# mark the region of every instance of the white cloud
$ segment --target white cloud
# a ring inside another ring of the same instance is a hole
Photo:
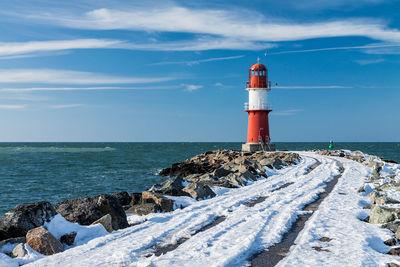
[[[225,86],[221,83],[219,82],[218,82],[214,84],[214,86],[219,87]]]
[[[329,85],[318,86],[312,85],[314,86],[276,86],[273,88],[280,89],[349,89],[354,87],[352,86],[347,86]]]
[[[305,23],[300,23],[266,18],[262,15],[254,11],[242,11],[210,9],[191,9],[179,6],[169,6],[171,7],[127,9],[122,10],[102,8],[93,10],[78,16],[50,15],[46,14],[30,16],[37,19],[48,20],[67,27],[82,29],[109,30],[117,30],[121,29],[139,31],[176,32],[204,34],[239,40],[272,42],[310,39],[315,38],[352,36],[361,36],[384,41],[400,41],[400,32],[396,29],[390,29],[381,21],[374,19],[342,19],[334,21],[328,21]]]
[[[50,108],[57,109],[61,109],[74,108],[84,106],[81,104],[64,104],[62,105],[56,105],[50,106]]]
[[[161,82],[173,80],[173,77],[131,77],[115,76],[89,72],[85,72],[66,70],[44,69],[9,69],[5,70],[0,70],[0,83],[27,83],[50,84],[122,84],[140,84]]]
[[[351,50],[358,49],[365,50],[366,53],[377,53],[377,54],[384,49],[390,48],[391,49],[400,47],[400,43],[381,43],[379,44],[372,44],[361,46],[348,46],[321,48],[313,49],[293,50],[283,51],[268,53],[270,55],[288,54],[297,53],[301,53],[318,52],[322,51],[343,50]]]
[[[182,84],[183,87],[184,85],[185,91],[191,92],[202,88],[204,87],[201,85],[186,84]]]
[[[124,49],[138,50],[159,51],[192,51],[215,50],[221,49],[232,50],[260,50],[275,47],[278,45],[270,44],[265,42],[261,42],[231,38],[202,36],[204,37],[187,40],[183,40],[171,42],[165,42],[139,43],[125,43],[118,46],[119,48]]]
[[[198,64],[202,63],[219,61],[232,60],[242,58],[245,56],[243,55],[238,55],[240,56],[221,57],[212,58],[202,59],[187,61],[172,61],[160,62],[149,64],[150,65],[165,65],[182,64],[189,65],[189,66]]]
[[[381,63],[385,61],[384,59],[365,59],[363,60],[355,60],[356,63],[363,66],[364,65],[374,64]]]
[[[0,109],[7,109],[11,110],[22,109],[26,106],[23,105],[0,105]]]
[[[280,116],[292,116],[297,114],[298,113],[304,111],[301,109],[292,109],[290,110],[284,110],[270,113],[273,115]]]
[[[124,43],[122,41],[116,40],[94,39],[76,39],[74,40],[67,40],[45,41],[18,42],[8,43],[4,42],[0,42],[0,56],[4,56],[21,55],[40,52],[56,51],[74,49],[82,49],[105,48],[114,48],[116,45]],[[3,57],[6,58],[13,58],[11,57]]]
[[[165,90],[178,89],[184,87],[183,85],[173,85],[169,86],[156,86],[134,87],[129,87],[111,86],[89,87],[39,87],[17,88],[0,88],[0,92],[22,93],[38,91],[90,91],[113,90]]]

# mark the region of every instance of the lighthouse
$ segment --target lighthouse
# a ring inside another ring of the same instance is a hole
[[[249,80],[246,84],[246,89],[249,95],[249,99],[247,103],[245,103],[245,110],[248,114],[248,119],[247,142],[242,145],[242,151],[252,152],[259,151],[275,151],[275,145],[270,144],[270,136],[268,115],[272,110],[267,100],[268,93],[271,89],[271,83],[268,79],[268,69],[262,64],[260,64],[258,58],[258,63],[252,65],[249,70]]]

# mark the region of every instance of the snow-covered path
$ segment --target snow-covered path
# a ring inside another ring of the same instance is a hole
[[[359,236],[354,233],[354,237],[341,236],[343,227],[348,235],[359,229],[361,236],[374,227],[357,220],[358,211],[362,211],[356,191],[368,173],[368,168],[355,162],[343,159],[334,159],[312,153],[300,153],[303,161],[298,165],[289,167],[277,172],[266,179],[262,179],[248,186],[231,190],[214,198],[197,202],[185,208],[169,213],[150,214],[146,216],[147,220],[139,224],[93,240],[86,244],[68,250],[62,253],[41,259],[31,264],[37,266],[150,266],[237,266],[246,265],[250,257],[280,241],[284,233],[288,231],[306,204],[313,202],[324,189],[324,185],[339,173],[338,160],[344,165],[345,171],[338,184],[307,223],[305,229],[301,232],[291,253],[280,264],[284,266],[320,266],[324,261],[327,266],[341,259],[342,265],[365,266],[369,259],[349,262],[340,255],[348,247],[340,247],[344,239],[354,243]],[[338,245],[328,256],[326,252],[318,252],[310,247],[328,232]],[[180,242],[185,241],[173,250],[160,256],[151,255],[155,248]],[[368,244],[360,243],[349,252],[354,256],[362,257],[370,241],[364,239]],[[204,231],[200,230],[222,216],[226,219]],[[266,199],[250,207],[244,204],[264,196]],[[315,169],[308,171],[312,165]],[[322,163],[317,166],[316,161]],[[338,191],[347,195],[338,194]]]

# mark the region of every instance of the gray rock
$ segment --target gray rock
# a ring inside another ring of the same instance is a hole
[[[391,208],[379,206],[375,206],[371,208],[369,222],[373,224],[381,224],[390,222],[394,221],[400,217],[400,209],[396,208]]]
[[[131,198],[131,202],[128,204],[131,206],[136,205],[142,203],[142,194],[141,192],[139,193],[132,193],[130,194]]]
[[[397,240],[395,238],[391,238],[389,239],[384,241],[384,244],[388,246],[395,246],[397,244]]]
[[[28,231],[32,229],[42,225],[50,220],[56,213],[56,212],[52,205],[48,202],[39,202],[35,203],[28,203],[16,206],[16,207],[6,213],[0,220],[0,230],[2,233],[2,240],[13,237],[21,237],[26,235]]]
[[[249,171],[244,171],[246,172],[239,172],[238,175],[246,179],[247,180],[251,180],[255,181],[257,180],[257,176],[253,174],[253,173]]]
[[[120,201],[121,205],[129,205],[132,199],[131,195],[124,191],[122,192],[121,192],[110,194],[115,197]]]
[[[211,190],[211,188],[207,185],[205,185],[201,183],[191,183],[184,188],[183,191],[187,192],[190,196],[196,199],[196,200],[206,198],[211,198],[217,195]]]
[[[398,256],[400,255],[400,247],[397,247],[390,249],[388,253],[386,254]]]
[[[25,248],[25,247],[23,243],[19,243],[13,250],[12,253],[12,257],[21,257],[21,258],[27,255],[28,253],[28,252]]]
[[[386,223],[381,226],[382,228],[387,229],[393,232],[394,234],[400,226],[400,221],[398,220],[395,221]]]
[[[230,183],[234,185],[241,186],[242,186],[246,185],[246,181],[237,174],[236,173],[233,173],[229,174],[226,178],[226,180]]]
[[[143,191],[145,192],[142,192],[142,198],[144,202],[149,203],[154,203],[160,206],[162,212],[168,212],[173,211],[173,205],[174,201],[165,197],[164,196],[160,194],[147,191]]]
[[[107,231],[111,233],[113,230],[117,230],[118,229],[113,229],[112,220],[112,218],[110,214],[107,214],[104,216],[92,223],[92,225],[99,224],[103,225],[103,226]]]
[[[152,213],[155,213],[161,211],[161,207],[158,205],[154,203],[143,203],[145,204],[140,204],[133,206],[125,212],[128,214],[145,215]]]
[[[67,220],[71,222],[76,222],[82,225],[89,225],[107,214],[110,214],[112,218],[112,228],[116,230],[125,228],[129,226],[127,221],[125,212],[119,200],[115,197],[111,195],[102,194],[97,196],[86,198],[69,199],[57,204],[55,207],[57,212],[58,212]]]
[[[213,176],[220,177],[224,177],[228,175],[232,172],[230,169],[227,169],[222,167],[217,169],[212,173]]]
[[[160,185],[158,184],[152,186],[148,191],[167,195],[176,196],[187,196],[187,194],[181,190],[185,187],[181,184],[185,181],[184,180],[178,177],[167,180]]]
[[[26,241],[25,235],[24,237],[19,237],[6,239],[2,241],[0,241],[0,248],[6,244],[10,244],[25,243]]]
[[[66,234],[60,237],[60,242],[69,246],[72,246],[74,244],[75,238],[77,234],[76,232],[73,232],[69,234]]]

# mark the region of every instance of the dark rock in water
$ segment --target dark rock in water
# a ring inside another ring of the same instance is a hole
[[[160,206],[161,210],[161,211],[166,212],[173,211],[173,205],[174,201],[163,196],[163,195],[156,193],[147,191],[143,191],[145,192],[142,192],[142,199],[147,203],[154,203]]]
[[[397,164],[399,163],[395,161],[390,159],[381,158],[382,160],[383,161],[388,163],[392,163]]]
[[[72,246],[74,244],[75,238],[77,234],[76,232],[72,232],[72,233],[64,235],[60,237],[60,242],[65,244],[69,246]]]
[[[28,203],[16,206],[16,207],[6,213],[0,220],[0,232],[1,240],[8,238],[25,236],[29,230],[40,226],[49,221],[52,217],[56,215],[56,212],[52,205],[48,202],[39,202],[35,203]]]
[[[188,194],[181,190],[185,187],[181,184],[185,181],[178,177],[167,180],[160,185],[158,184],[152,186],[148,191],[167,195],[176,196],[188,196]]]
[[[155,213],[161,211],[161,207],[155,203],[143,203],[145,204],[140,204],[132,206],[131,208],[126,211],[127,214],[146,215],[151,213]]]
[[[26,241],[29,246],[34,250],[42,254],[47,255],[52,255],[60,252],[64,252],[63,247],[59,240],[58,240],[49,232],[42,226],[29,230],[26,236]]]
[[[129,205],[132,199],[131,195],[129,193],[122,191],[124,192],[121,192],[110,194],[115,197],[120,201],[121,205]]]
[[[131,202],[128,204],[131,206],[136,205],[142,203],[142,194],[141,192],[139,193],[132,193],[130,194],[131,198]]]
[[[58,212],[67,220],[71,222],[76,222],[82,225],[89,225],[107,214],[110,214],[112,218],[112,225],[114,230],[122,229],[128,227],[129,225],[127,221],[125,212],[119,200],[115,196],[104,194],[96,196],[85,198],[69,199],[55,205],[57,213]]]
[[[216,194],[212,191],[210,187],[201,183],[191,183],[183,189],[186,192],[192,197],[196,199],[197,200],[203,198],[207,198],[216,196]]]

